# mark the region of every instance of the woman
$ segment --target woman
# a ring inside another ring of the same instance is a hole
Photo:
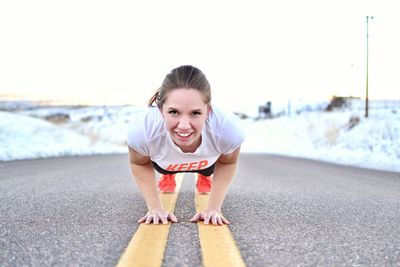
[[[149,108],[145,116],[129,128],[127,143],[129,147],[129,155],[131,171],[135,181],[144,197],[148,207],[148,211],[145,216],[138,220],[139,223],[154,224],[173,222],[177,222],[175,215],[166,211],[162,206],[158,193],[154,170],[160,173],[159,187],[161,192],[173,192],[175,188],[174,174],[180,172],[195,172],[199,174],[197,185],[197,190],[201,193],[210,192],[208,207],[195,215],[190,221],[195,222],[203,219],[205,224],[221,225],[230,223],[221,213],[222,204],[237,166],[241,144],[244,140],[244,134],[238,118],[230,113],[224,113],[216,107],[211,105],[211,91],[209,83],[204,74],[198,69],[192,66],[180,66],[167,75],[159,89],[149,102]],[[211,174],[213,176],[211,187]]]

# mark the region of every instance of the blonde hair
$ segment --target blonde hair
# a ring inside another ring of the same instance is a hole
[[[169,92],[175,89],[182,89],[180,88],[193,89],[198,90],[204,97],[204,101],[207,105],[211,106],[211,88],[209,83],[206,77],[201,70],[193,66],[189,65],[183,65],[172,70],[165,78],[161,86],[157,91],[150,99],[147,106],[153,106],[154,103],[161,109],[163,105]]]

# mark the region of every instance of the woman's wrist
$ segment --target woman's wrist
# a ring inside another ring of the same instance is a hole
[[[154,197],[149,199],[147,202],[147,206],[149,211],[154,210],[164,209],[163,208],[163,207],[160,199],[158,195]]]
[[[165,210],[162,206],[149,206],[148,209],[148,211]]]
[[[164,209],[164,208],[161,203],[161,201],[157,201],[153,203],[148,203],[148,205],[147,206],[149,211],[156,210]]]
[[[215,205],[209,204],[206,209],[207,210],[213,210],[219,212],[221,212],[221,205]]]

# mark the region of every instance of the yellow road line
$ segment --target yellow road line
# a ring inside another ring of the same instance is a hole
[[[157,267],[161,266],[168,237],[170,224],[165,225],[163,224],[156,225],[152,224],[149,225],[141,224],[134,235],[124,253],[118,262],[117,267],[134,266],[157,266]],[[169,212],[174,212],[176,201],[178,197],[184,174],[181,173],[176,175],[175,179],[177,184],[175,193],[171,194],[160,194],[161,201],[165,209]]]
[[[206,225],[202,222],[198,222],[198,227],[203,263],[203,267],[224,266],[246,266],[242,258],[239,250],[235,242],[227,225],[222,226]],[[207,207],[209,196],[205,195],[195,194],[195,201],[197,213]]]

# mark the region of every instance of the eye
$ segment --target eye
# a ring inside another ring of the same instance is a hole
[[[176,115],[179,113],[175,110],[171,110],[167,112],[172,115]]]
[[[196,117],[201,115],[202,113],[198,111],[194,111],[193,113],[192,111],[192,115]]]

